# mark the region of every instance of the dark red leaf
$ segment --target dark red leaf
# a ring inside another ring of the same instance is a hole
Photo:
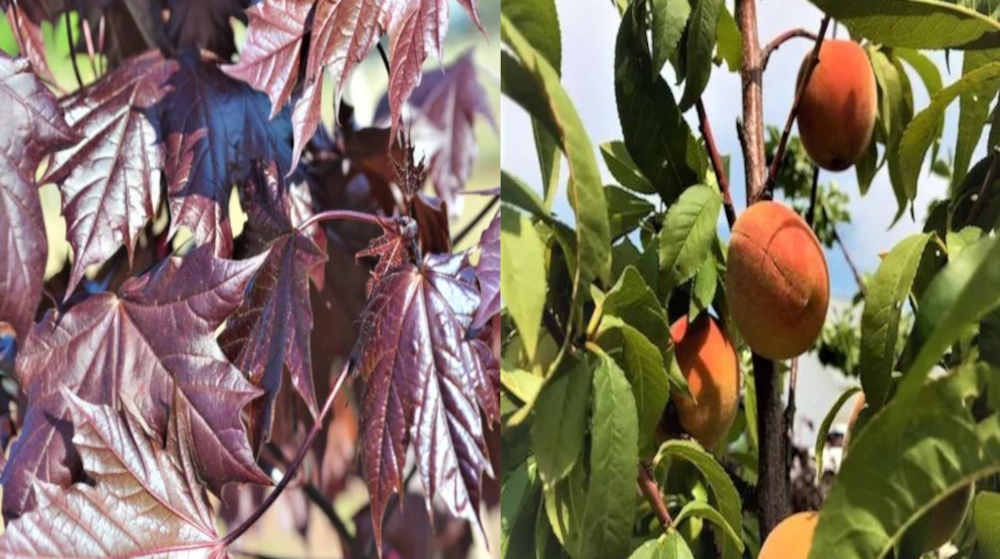
[[[51,0],[57,7],[56,12],[61,12],[66,9],[75,10],[81,6],[83,15],[81,25],[89,25],[94,41],[98,41],[101,19],[105,19],[104,47],[102,53],[107,59],[111,67],[117,67],[131,57],[139,55],[150,49],[159,47],[166,48],[167,44],[160,0],[80,0],[79,4],[74,0]],[[76,41],[76,52],[87,53],[83,32],[73,34]]]
[[[237,18],[246,21],[243,11],[249,6],[251,0],[168,0],[166,4],[170,11],[170,17],[167,23],[167,35],[172,44],[181,49],[206,49],[214,52],[224,59],[229,59],[235,52],[233,32],[230,23],[230,18]]]
[[[198,442],[194,455],[201,477],[217,492],[227,482],[269,483],[269,479],[257,468],[239,414],[243,407],[260,394],[226,359],[214,336],[218,327],[241,304],[244,287],[262,263],[262,257],[239,262],[214,259],[209,247],[200,248],[184,259],[170,259],[152,272],[124,283],[118,294],[97,294],[77,304],[60,317],[53,311],[29,334],[18,352],[17,379],[29,398],[22,433],[12,447],[9,464],[0,480],[4,487],[4,516],[16,517],[33,508],[29,489],[32,478],[66,487],[79,479],[81,461],[72,447],[63,387],[87,402],[121,408],[125,403],[134,406],[154,432],[164,434],[175,387],[190,406],[191,431]]]
[[[326,261],[325,254],[307,237],[295,229],[291,223],[288,193],[282,176],[274,166],[255,165],[255,169],[244,186],[244,203],[249,219],[249,232],[253,243],[266,245],[267,256],[263,264],[255,274],[244,302],[230,320],[219,341],[225,353],[253,384],[263,389],[265,397],[254,401],[249,407],[251,447],[258,453],[264,443],[270,440],[274,404],[281,388],[284,369],[288,369],[293,385],[315,418],[318,411],[313,383],[310,336],[313,325],[313,317],[310,303],[309,274]]]
[[[418,468],[429,500],[439,496],[453,515],[478,522],[482,474],[493,475],[483,431],[483,413],[492,421],[499,421],[499,403],[494,378],[497,365],[488,346],[478,339],[470,340],[466,336],[480,301],[473,273],[464,255],[429,255],[419,266],[408,262],[389,270],[375,285],[362,319],[355,383],[359,398],[363,468],[371,497],[377,542],[381,540],[381,523],[387,502],[393,493],[401,493],[406,451],[412,436]]]
[[[372,279],[373,283],[381,280],[387,272],[402,265],[413,258],[412,253],[412,248],[418,237],[418,229],[415,222],[408,218],[386,219],[383,223],[383,234],[371,242],[370,246],[356,253],[359,259],[369,257],[377,259],[376,264],[372,271]]]
[[[0,5],[5,11],[21,56],[28,58],[36,74],[44,80],[52,84],[57,83],[48,66],[43,35],[41,28],[41,22],[45,14],[39,5],[30,3],[26,6],[24,2],[15,3],[10,0],[0,0]]]
[[[481,252],[480,259],[477,265],[476,274],[479,281],[482,298],[482,303],[473,322],[473,329],[478,330],[484,327],[490,319],[500,312],[500,273],[501,269],[500,256],[500,212],[498,211],[490,226],[484,231],[480,242]]]
[[[166,92],[165,86],[176,69],[176,64],[165,60],[157,50],[133,59],[89,88],[65,100],[63,104],[69,123],[84,140],[71,148],[54,154],[45,182],[56,181],[62,193],[63,212],[67,220],[69,241],[74,251],[74,261],[67,294],[71,294],[89,266],[102,263],[124,245],[128,251],[130,265],[139,234],[160,206],[161,184],[166,150],[159,133],[158,106]]]
[[[276,116],[290,99],[298,78],[303,40],[307,32],[306,21],[316,0],[273,0],[259,3],[247,11],[249,22],[246,44],[236,65],[223,66],[223,71],[234,78],[244,81],[257,90],[267,93],[272,105],[271,117]]]
[[[32,72],[28,59],[11,59],[0,53],[0,136],[0,321],[9,321],[23,338],[30,329],[41,297],[48,248],[35,174],[40,161],[51,152],[71,145],[79,139],[65,121],[63,112],[52,94]]]
[[[229,199],[233,184],[243,181],[249,173],[251,161],[257,159],[277,162],[280,169],[287,171],[290,163],[289,141],[291,134],[288,119],[283,116],[269,121],[270,107],[266,97],[222,73],[215,64],[201,60],[197,55],[188,54],[181,57],[179,68],[171,80],[172,92],[164,99],[162,128],[168,151],[166,164],[171,215],[171,237],[182,225],[191,229],[197,242],[212,244],[217,255],[226,256],[232,254],[232,235],[228,212]]]
[[[428,196],[422,193],[418,193],[411,202],[412,214],[418,225],[421,250],[426,253],[449,253],[452,249],[447,204],[440,199]]]
[[[167,429],[165,447],[145,430],[142,418],[130,410],[123,416],[114,407],[91,405],[65,390],[75,430],[73,441],[83,461],[84,468],[95,485],[79,483],[68,489],[42,481],[33,483],[39,508],[9,524],[0,544],[0,556],[24,558],[118,558],[183,556],[213,558],[228,557],[217,532],[213,510],[198,478],[190,444],[198,429],[190,423],[189,405],[180,395]]]
[[[424,499],[417,493],[408,493],[403,499],[404,505],[389,516],[385,522],[382,558],[417,559],[456,559],[469,557],[474,542],[472,530],[467,522],[435,510],[430,518],[422,509],[425,505]],[[372,529],[372,511],[367,507],[355,516],[354,522],[357,527],[357,534],[353,547],[353,557],[365,557],[373,542],[374,536]]]

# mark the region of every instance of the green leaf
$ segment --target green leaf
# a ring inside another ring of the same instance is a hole
[[[505,171],[501,171],[501,201],[526,211],[534,217],[542,220],[548,223],[552,221],[552,217],[542,201],[534,191],[519,179]]]
[[[978,393],[978,370],[965,369],[947,378],[921,386],[913,393],[899,395],[880,413],[872,419],[854,442],[821,512],[810,555],[811,559],[882,559],[890,556],[908,530],[937,505],[956,492],[980,478],[1000,470],[1000,424],[996,415],[977,425],[965,407],[965,401]]]
[[[942,1],[926,0],[811,0],[815,5],[849,29],[852,36],[866,38],[875,43],[880,43],[887,46],[920,49],[951,49],[984,48],[1000,44],[1000,23],[973,10]]]
[[[1000,305],[1000,247],[1000,238],[987,237],[967,249],[937,275],[922,298],[912,334],[909,342],[911,351],[916,351],[916,356],[904,378],[903,385],[911,390],[922,384],[928,373],[949,348],[967,329]]]
[[[603,319],[597,337],[598,344],[614,359],[625,372],[632,389],[638,416],[639,445],[644,458],[650,458],[656,451],[657,438],[656,431],[670,394],[670,388],[662,349],[653,344],[640,330],[626,323],[619,318],[606,315]]]
[[[917,50],[902,48],[893,49],[893,55],[897,58],[905,62],[913,68],[921,79],[928,93],[929,97],[933,98],[944,87],[940,71],[936,64],[929,58]]]
[[[724,0],[694,0],[688,34],[686,54],[687,56],[685,89],[680,102],[680,109],[685,112],[692,107],[701,96],[708,84],[713,66],[713,52],[716,44],[719,16],[724,4]]]
[[[687,543],[678,531],[671,531],[655,540],[649,540],[633,552],[629,559],[695,559]]]
[[[562,49],[560,24],[556,7],[555,0],[505,0],[502,4],[501,10],[502,14],[513,26],[517,28],[531,47],[547,60],[549,64],[557,73],[561,73]]]
[[[505,559],[510,558],[522,557],[534,549],[534,542],[529,530],[533,531],[540,501],[540,486],[534,476],[529,474],[528,464],[523,464],[508,477],[501,488],[501,557]]]
[[[852,387],[847,390],[841,395],[828,412],[821,425],[816,438],[815,449],[816,463],[820,470],[823,466],[823,455],[827,442],[826,440],[833,422],[840,411],[850,398],[862,391],[860,387]]]
[[[532,119],[532,125],[540,171],[543,182],[543,190],[545,198],[545,208],[551,209],[559,189],[560,166],[561,158],[558,145],[553,135],[535,119]]]
[[[592,433],[589,484],[585,509],[581,524],[585,538],[579,559],[598,559],[627,556],[630,549],[635,507],[638,443],[636,404],[629,384],[624,373],[608,355],[601,355],[599,364],[594,372],[593,397],[594,402],[591,429]]]
[[[909,200],[915,200],[918,180],[926,153],[937,136],[940,121],[949,105],[963,93],[980,91],[984,88],[991,88],[995,91],[1000,84],[1000,63],[993,63],[982,67],[963,76],[960,80],[938,93],[933,99],[929,106],[916,116],[907,127],[898,148],[897,156],[901,172],[901,179]]]
[[[609,186],[604,189],[608,203],[608,214],[612,238],[618,238],[630,233],[640,226],[643,220],[655,210],[654,206],[645,199],[636,196],[623,189],[613,186]]]
[[[719,53],[726,62],[730,72],[738,72],[742,67],[743,58],[742,43],[742,34],[733,16],[724,5],[720,13],[717,32],[718,48]]]
[[[545,246],[539,238],[530,220],[517,212],[501,212],[501,292],[504,303],[516,325],[529,360],[534,360],[541,326],[541,320],[546,300],[547,282],[545,271]]]
[[[526,371],[507,367],[507,363],[504,361],[501,372],[501,384],[505,389],[522,402],[534,402],[543,385],[544,381],[542,377]]]
[[[861,325],[860,376],[869,405],[875,410],[880,410],[888,395],[897,354],[898,331],[902,310],[910,294],[921,261],[932,235],[920,234],[909,237],[896,246],[882,262],[869,284]]]
[[[700,185],[686,190],[680,198],[668,211],[661,236],[660,254],[661,286],[665,292],[691,278],[698,269],[712,245],[722,204],[721,196],[715,191],[705,186]]]
[[[744,548],[742,540],[734,528],[722,515],[719,511],[704,501],[693,500],[685,505],[675,519],[675,525],[680,525],[686,520],[692,518],[699,518],[707,520],[718,527],[724,535],[728,537],[730,541],[741,554]]]
[[[958,132],[953,163],[952,184],[956,186],[962,183],[971,164],[973,155],[982,135],[990,116],[990,106],[996,95],[1000,80],[987,81],[961,93]],[[967,75],[1000,59],[1000,49],[980,51],[968,51],[963,56],[963,75]]]
[[[623,16],[617,37],[615,60],[615,87],[619,117],[627,150],[643,173],[655,187],[665,203],[672,204],[686,187],[699,181],[707,168],[707,158],[701,145],[695,138],[677,106],[670,88],[661,76],[653,79],[653,66],[648,47],[644,19],[644,2],[633,2]]]
[[[976,537],[976,550],[973,557],[980,559],[989,559],[1000,557],[1000,494],[987,492],[983,492],[976,496],[974,507],[974,522]]]
[[[979,342],[981,358],[987,363],[997,368],[1000,368],[1000,310],[995,310],[982,319],[980,326],[980,338]]]
[[[659,464],[665,459],[670,458],[680,459],[690,463],[699,471],[711,489],[715,504],[725,520],[730,526],[742,526],[742,511],[739,495],[731,479],[714,457],[700,448],[696,443],[679,440],[671,440],[662,445],[654,463]],[[731,559],[740,557],[742,551],[725,537],[720,537],[719,541],[723,559]]]
[[[709,251],[699,268],[693,283],[691,293],[691,299],[689,307],[689,320],[693,321],[696,318],[703,312],[707,311],[712,305],[717,290],[719,279],[719,275],[713,251]]]
[[[604,315],[618,318],[640,331],[658,347],[665,351],[671,344],[670,329],[666,313],[658,301],[656,296],[637,269],[633,267],[627,267],[616,284],[607,294],[604,304]]]
[[[643,194],[656,194],[656,189],[642,173],[636,165],[623,142],[616,141],[601,143],[601,153],[608,169],[616,180],[624,187]]]
[[[560,83],[558,74],[546,60],[535,51],[518,30],[505,16],[501,14],[501,30],[504,41],[508,43],[520,61],[504,53],[502,57],[501,85],[503,92],[523,107],[549,129],[560,145],[569,162],[569,200],[576,217],[576,241],[579,271],[574,279],[574,295],[580,293],[580,286],[588,284],[595,278],[608,283],[610,274],[610,231],[602,182],[593,149],[584,127],[571,101]]]
[[[501,431],[501,466],[500,479],[503,480],[524,463],[531,453],[530,428],[530,417],[524,425],[511,425],[510,420],[520,409],[506,391],[501,391],[500,397],[502,414]]]
[[[587,359],[580,359],[568,354],[564,357],[557,371],[541,390],[533,407],[535,414],[531,435],[540,477],[547,487],[552,486],[569,475],[576,464],[583,450],[587,428],[587,419],[590,409],[591,369]]]
[[[650,77],[655,79],[673,54],[685,30],[691,11],[689,0],[650,0],[652,50],[652,67],[653,73]]]

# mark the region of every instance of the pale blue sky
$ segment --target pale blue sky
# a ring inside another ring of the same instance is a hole
[[[611,0],[556,0],[562,27],[564,84],[582,118],[596,150],[600,143],[621,137],[614,92],[614,47],[619,19]],[[917,223],[906,216],[892,229],[888,230],[897,207],[886,170],[880,173],[866,198],[860,197],[853,169],[836,175],[825,173],[820,177],[823,182],[836,181],[851,198],[850,209],[854,223],[841,229],[841,235],[864,272],[874,272],[878,265],[879,253],[889,250],[901,239],[919,230],[929,202],[944,195],[946,182],[922,173],[916,209]],[[741,111],[740,78],[723,67],[715,69],[704,99],[721,153],[733,155],[731,173],[732,190],[738,212],[745,206],[743,167],[734,126]],[[529,121],[524,112],[509,100],[503,98],[501,108],[501,166],[537,188],[540,180]],[[787,44],[774,54],[765,77],[765,122],[782,127],[794,95],[794,82],[800,63],[810,47],[809,41],[798,40]],[[760,38],[764,44],[788,28],[802,27],[816,32],[822,18],[821,13],[806,0],[769,0],[759,3]],[[835,250],[828,255],[834,295],[842,299],[855,293],[854,280],[840,252]],[[942,70],[946,84],[955,80],[961,68],[961,54],[952,52],[950,63],[955,72],[948,74],[943,53],[932,53]],[[954,144],[958,103],[949,110],[945,134],[945,146]],[[928,98],[921,82],[912,73],[917,111],[927,106]],[[563,193],[555,211],[566,220],[571,215]],[[693,109],[686,115],[693,128],[698,129]],[[984,141],[972,161],[986,155]],[[600,162],[608,185],[615,182]],[[668,64],[667,83],[674,83]],[[846,30],[840,27],[839,36],[846,37]]]

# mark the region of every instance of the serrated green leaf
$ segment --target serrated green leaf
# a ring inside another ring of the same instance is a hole
[[[630,559],[695,559],[687,543],[678,531],[671,531],[655,540],[648,541],[638,548],[630,557]]]
[[[501,171],[501,202],[511,205],[527,212],[534,217],[550,223],[552,218],[542,201],[535,192],[522,181],[506,171]]]
[[[912,393],[899,395],[880,413],[872,419],[854,442],[821,512],[810,555],[810,559],[882,559],[890,556],[908,530],[938,504],[953,494],[984,476],[1000,470],[1000,426],[996,415],[977,425],[965,407],[966,399],[975,397],[979,389],[978,370],[966,369],[944,379],[920,386]],[[877,475],[873,475],[873,465],[877,465]]]
[[[711,489],[715,504],[725,520],[731,526],[742,526],[742,509],[739,495],[731,479],[714,457],[700,448],[696,443],[679,440],[671,440],[662,445],[653,463],[660,464],[662,460],[669,458],[678,458],[686,461],[693,465],[701,474]],[[726,537],[722,534],[718,539],[723,559],[730,559],[740,557],[741,551]]]
[[[624,187],[643,194],[653,194],[657,192],[655,188],[643,174],[631,157],[624,143],[619,141],[613,141],[601,144],[601,153],[608,169],[616,180]]]
[[[943,89],[943,82],[939,68],[932,60],[917,50],[902,48],[893,49],[893,53],[895,57],[905,62],[916,71],[931,98]]]
[[[1000,247],[1000,240],[994,236],[985,238],[968,248],[937,275],[920,301],[919,309],[909,343],[916,355],[904,377],[902,389],[914,390],[922,384],[928,373],[953,343],[963,335],[967,329],[1000,305]]]
[[[690,109],[701,96],[708,84],[713,66],[713,54],[716,44],[719,16],[724,4],[724,0],[694,0],[687,38],[687,49],[686,80],[684,92],[679,105],[682,112]]]
[[[960,97],[960,106],[958,130],[952,169],[952,185],[958,185],[962,183],[971,164],[973,155],[990,117],[990,106],[997,93],[1000,80],[987,80],[980,85],[964,91]],[[1000,59],[1000,49],[979,51],[967,51],[963,57],[963,76],[971,73]]]
[[[850,398],[862,391],[860,387],[852,387],[845,391],[838,399],[830,409],[824,419],[816,436],[815,449],[816,463],[819,469],[823,469],[823,455],[827,442],[826,440],[833,422],[840,411]]]
[[[501,292],[504,303],[517,327],[529,360],[534,360],[541,324],[541,320],[546,298],[547,280],[545,273],[545,246],[539,238],[530,220],[518,213],[509,211],[501,213]]]
[[[1000,23],[973,10],[942,1],[930,0],[882,0],[875,2],[868,0],[811,0],[815,5],[849,29],[852,36],[866,38],[873,42],[888,46],[921,49],[952,49],[983,48],[1000,45]]]
[[[594,278],[609,282],[610,270],[610,231],[602,182],[593,149],[581,120],[566,92],[560,84],[559,75],[552,67],[528,42],[513,23],[501,14],[501,30],[503,38],[520,60],[503,53],[502,58],[501,86],[503,93],[518,103],[543,124],[558,142],[569,163],[569,200],[576,217],[576,243],[579,272],[574,279],[574,295],[580,293],[580,286],[589,284]]]
[[[939,122],[950,104],[963,93],[977,91],[989,87],[995,91],[1000,84],[1000,63],[991,63],[965,75],[961,79],[937,94],[928,107],[916,116],[907,127],[898,147],[896,155],[900,167],[902,184],[909,200],[915,200],[918,180],[926,153],[937,135]]]
[[[726,62],[730,72],[738,72],[742,67],[743,58],[742,43],[742,34],[733,16],[724,4],[718,22],[717,39],[719,53]]]
[[[670,329],[666,313],[652,290],[635,267],[627,267],[615,285],[607,294],[603,311],[606,316],[613,316],[636,328],[660,348],[666,348],[671,345]]]
[[[671,89],[662,77],[650,78],[653,74],[652,61],[647,43],[645,23],[643,19],[645,2],[633,2],[623,16],[617,37],[615,59],[615,85],[618,113],[627,150],[643,173],[654,186],[666,204],[672,203],[686,187],[699,181],[707,167],[707,158],[701,145],[695,138],[677,106]]]
[[[606,315],[603,319],[597,337],[598,344],[614,359],[625,372],[632,389],[638,416],[639,445],[644,458],[651,458],[656,450],[657,438],[656,431],[670,394],[670,387],[662,349],[653,344],[640,330],[626,323],[618,317]]]
[[[976,496],[974,507],[974,514],[973,518],[976,536],[976,547],[973,557],[977,559],[989,559],[1000,557],[1000,494],[988,492],[983,492]]]
[[[686,504],[682,509],[675,520],[675,525],[680,525],[686,520],[694,518],[699,518],[707,520],[719,528],[722,533],[729,538],[729,540],[738,551],[742,553],[744,546],[742,541],[739,535],[734,528],[722,515],[719,511],[704,501],[693,500]]]
[[[926,248],[932,237],[926,233],[909,237],[896,246],[882,262],[869,284],[861,325],[860,376],[869,405],[876,410],[881,408],[889,392],[891,377],[897,356],[897,347],[899,325],[903,307],[912,289],[918,269]]]
[[[652,72],[651,79],[655,79],[673,54],[686,28],[691,11],[689,0],[650,0],[652,51]]]
[[[591,367],[587,360],[568,355],[561,362],[557,371],[544,385],[533,405],[535,415],[531,432],[532,446],[535,452],[539,474],[546,487],[551,487],[568,476],[576,464],[583,450],[587,429],[587,418],[590,411],[592,378]]]
[[[692,285],[691,298],[689,309],[689,320],[693,321],[703,312],[707,311],[711,306],[715,297],[719,281],[719,275],[713,251],[709,251],[699,268]]]
[[[664,292],[668,292],[674,287],[690,279],[698,269],[709,250],[711,250],[722,205],[721,195],[705,186],[696,186],[686,190],[674,205],[668,211],[661,236],[660,254],[661,288]]]
[[[604,189],[608,203],[608,214],[612,238],[618,238],[630,233],[640,226],[643,220],[655,210],[654,206],[645,199],[636,196],[623,189],[613,186],[609,186]]]

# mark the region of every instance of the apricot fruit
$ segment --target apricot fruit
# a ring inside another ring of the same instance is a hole
[[[829,274],[824,253],[816,236],[804,220],[791,210],[776,202],[759,202],[744,211],[734,225],[730,241],[726,283],[730,310],[736,325],[746,342],[756,353],[773,360],[789,359],[802,354],[810,348],[820,334],[825,321],[830,297]]]
[[[678,412],[679,421],[683,429],[707,449],[712,449],[727,436],[737,413],[739,404],[739,368],[735,348],[724,333],[710,316],[703,314],[690,324],[686,315],[672,325],[671,332],[678,364],[688,383],[693,399],[675,393],[672,400]]]
[[[877,114],[878,93],[876,80],[870,60],[861,45],[847,40],[826,40],[822,45],[818,63],[804,91],[799,108],[798,122],[801,139],[807,152],[817,165],[831,171],[842,171],[852,166],[867,149],[872,138]],[[798,77],[800,84],[811,61],[811,51],[804,61]]]
[[[973,486],[971,484],[957,490],[928,512],[929,518],[920,524],[921,529],[928,530],[924,544],[924,552],[928,553],[941,547],[950,541],[961,527],[973,496]],[[860,413],[865,408],[866,400],[863,393],[854,405],[848,426],[848,437],[850,437]]]
[[[787,518],[774,528],[762,546],[758,559],[808,559],[811,550],[814,533],[819,519],[818,513],[810,512],[796,514]]]

